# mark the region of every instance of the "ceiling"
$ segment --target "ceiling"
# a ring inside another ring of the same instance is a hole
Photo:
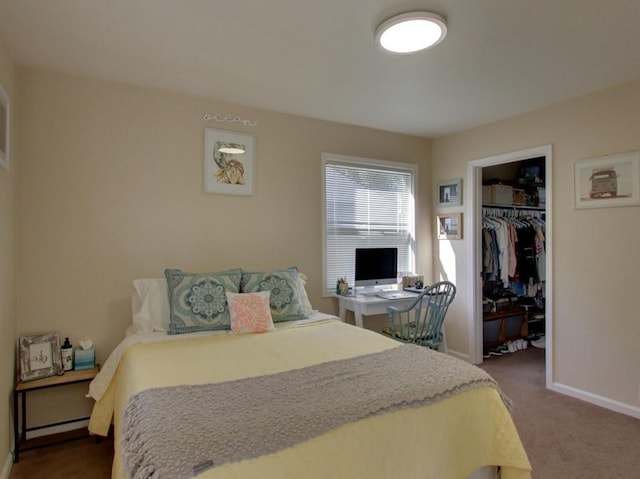
[[[17,63],[210,98],[215,100],[327,120],[428,137],[436,137],[506,118],[617,84],[640,79],[640,0],[439,0],[435,1],[361,0],[0,0],[0,41]],[[412,55],[387,55],[374,44],[375,27],[391,15],[414,9],[430,10],[447,18],[448,36],[436,48]]]

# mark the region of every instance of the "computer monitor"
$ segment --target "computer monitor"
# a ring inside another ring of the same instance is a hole
[[[397,268],[398,248],[387,247],[385,248],[355,248],[355,287],[373,286],[397,284]]]

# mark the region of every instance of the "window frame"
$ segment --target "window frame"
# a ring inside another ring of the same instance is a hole
[[[347,165],[358,167],[367,167],[409,172],[411,175],[411,183],[413,194],[413,214],[409,213],[408,217],[412,221],[410,233],[413,235],[413,257],[411,261],[411,267],[414,271],[417,263],[418,251],[417,229],[418,207],[418,164],[399,162],[336,154],[323,152],[321,156],[321,176],[322,180],[321,191],[321,216],[322,238],[322,296],[326,298],[335,295],[335,289],[327,286],[329,284],[327,276],[328,271],[327,258],[327,252],[326,189],[327,186],[326,181],[327,163],[333,164],[340,163]]]

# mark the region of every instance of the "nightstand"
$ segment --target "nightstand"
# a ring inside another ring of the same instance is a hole
[[[90,382],[99,372],[100,366],[96,365],[93,369],[68,371],[62,375],[49,377],[26,382],[22,382],[18,381],[15,387],[13,396],[14,416],[14,434],[15,442],[14,463],[19,462],[20,445],[25,442],[27,432],[45,427],[51,427],[66,424],[80,420],[84,420],[89,418],[82,418],[65,421],[32,428],[26,428],[27,418],[27,407],[26,398],[27,392],[49,388],[57,387],[84,382]],[[22,411],[21,424],[22,428],[20,433],[18,426],[19,410],[19,396],[21,396],[21,413]],[[27,447],[22,447],[23,452],[32,448]],[[50,446],[55,443],[45,444]]]

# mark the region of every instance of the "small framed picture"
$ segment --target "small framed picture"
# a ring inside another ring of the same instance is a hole
[[[10,135],[10,101],[8,96],[1,84],[0,87],[0,166],[9,171],[9,157]]]
[[[19,337],[20,381],[23,382],[34,380],[63,373],[59,337],[58,333],[51,332],[39,335]]]
[[[209,128],[205,128],[204,137],[204,189],[206,193],[212,193],[242,195],[254,195],[254,141],[251,135],[229,131]]]
[[[438,239],[442,239],[453,240],[462,239],[462,213],[454,213],[450,214],[437,214],[437,223]]]
[[[439,207],[458,206],[462,205],[462,179],[439,181],[437,184],[437,198]]]
[[[583,208],[593,208],[640,205],[640,152],[632,152],[579,161],[574,163],[574,207],[578,209]]]

